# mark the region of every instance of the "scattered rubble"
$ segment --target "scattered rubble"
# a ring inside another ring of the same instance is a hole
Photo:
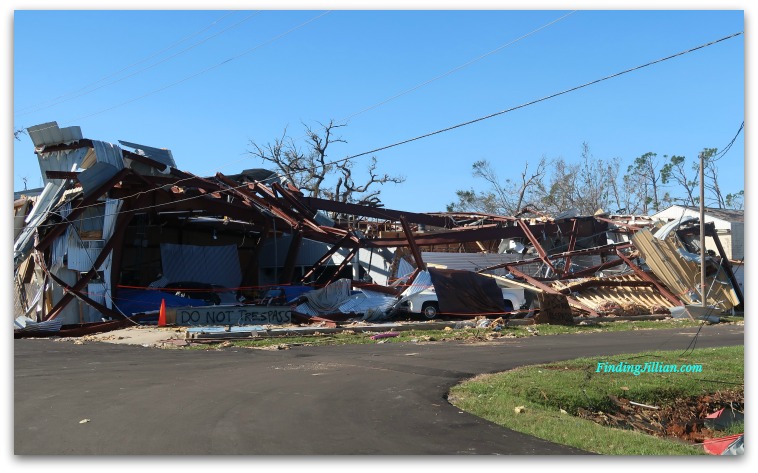
[[[648,217],[567,212],[554,218],[529,209],[516,216],[469,213],[418,213],[331,201],[304,195],[299,189],[266,170],[245,170],[241,174],[201,177],[179,169],[170,150],[121,141],[122,146],[84,138],[79,127],[60,128],[54,121],[29,128],[45,186],[14,201],[14,337],[50,336],[79,337],[133,326],[163,324],[192,327],[225,325],[230,333],[250,325],[306,325],[335,329],[359,322],[382,323],[414,318],[468,321],[497,330],[504,322],[572,325],[583,321],[691,314],[690,308],[705,300],[711,311],[724,312],[743,305],[743,296],[713,224],[706,224],[706,236],[714,241],[720,253],[707,256],[708,294],[700,294],[694,275],[698,270],[695,219],[659,223]]]
[[[722,436],[727,425],[722,423],[718,428],[708,416],[719,410],[734,411],[733,419],[740,419],[744,410],[744,389],[719,391],[715,393],[686,399],[678,399],[669,405],[657,407],[637,403],[628,399],[609,396],[616,406],[615,412],[593,411],[579,408],[578,417],[594,421],[602,425],[625,429],[630,429],[659,437],[675,438],[692,443],[702,443],[710,439]]]

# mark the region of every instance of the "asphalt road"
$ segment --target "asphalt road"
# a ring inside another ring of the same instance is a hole
[[[522,365],[588,356],[630,353],[653,349],[685,350],[697,329],[674,329],[506,339],[479,345],[451,343],[426,344],[396,343],[327,347],[299,347],[278,351],[229,348],[216,351],[169,350],[93,342],[82,345],[46,339],[14,340],[14,451],[15,455],[162,454],[206,455],[211,454],[303,454],[408,455],[423,454],[580,454],[584,452],[517,433],[462,412],[447,402],[444,395],[453,384],[477,374],[503,371]],[[716,325],[703,327],[696,347],[744,344],[743,326]]]

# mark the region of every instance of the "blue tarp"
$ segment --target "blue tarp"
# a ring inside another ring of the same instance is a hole
[[[114,299],[114,303],[122,313],[128,316],[137,313],[156,311],[160,310],[161,302],[164,299],[167,308],[178,307],[186,307],[205,306],[209,304],[204,300],[181,297],[165,292],[153,290],[130,289],[122,288],[118,292],[118,297]]]

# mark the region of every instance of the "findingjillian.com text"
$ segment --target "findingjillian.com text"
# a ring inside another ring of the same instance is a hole
[[[643,373],[702,373],[702,364],[667,364],[654,361],[641,364],[631,364],[624,362],[613,363],[601,362],[597,363],[596,373],[631,373],[636,376],[638,376]]]

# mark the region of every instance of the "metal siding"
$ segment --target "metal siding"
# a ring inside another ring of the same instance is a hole
[[[63,182],[60,180],[52,180],[47,178],[46,171],[70,171],[81,164],[89,151],[89,148],[81,148],[77,149],[42,153],[38,154],[38,160],[42,178],[44,183],[57,182]]]
[[[121,140],[118,140],[119,143],[127,147],[142,151],[149,158],[171,167],[176,168],[176,163],[170,150],[151,147]]]
[[[616,302],[621,305],[630,304],[635,304],[649,310],[656,306],[668,307],[672,304],[653,287],[647,286],[614,287],[608,286],[601,286],[582,289],[571,295],[578,301],[596,310],[603,303],[610,301]],[[634,274],[628,274],[628,275],[606,278],[605,281],[615,281],[638,282],[643,280]],[[558,290],[571,287],[570,283],[556,282],[551,286]]]
[[[104,240],[80,240],[76,231],[72,231],[68,232],[69,237],[68,242],[68,251],[67,268],[82,272],[88,272],[93,266],[93,264],[103,249],[105,242]]]
[[[231,288],[238,287],[242,277],[238,251],[236,245],[210,246],[182,245],[163,243],[160,246],[163,275],[168,278],[170,283],[190,281],[194,282],[218,285]]]
[[[634,235],[633,242],[643,255],[645,262],[656,276],[675,294],[687,304],[699,304],[698,288],[700,279],[700,269],[698,264],[680,257],[679,250],[670,240],[660,240],[656,238],[647,230],[641,230]],[[708,304],[720,306],[728,309],[739,303],[735,293],[721,269],[716,282],[713,278],[709,278],[713,283],[708,296]]]
[[[52,183],[52,182],[47,184],[44,191],[37,200],[36,204],[26,219],[27,225],[19,235],[14,244],[14,266],[20,264],[32,248],[37,227],[46,219],[49,211],[60,199],[64,192],[63,182]]]
[[[731,252],[726,253],[731,259],[742,260],[744,257],[744,223],[740,222],[734,222],[731,226],[731,231],[730,235],[731,239]]]
[[[82,139],[83,135],[79,126],[73,126],[60,129],[57,122],[53,121],[29,127],[27,130],[32,141],[35,147],[39,148],[43,146],[74,142]]]

